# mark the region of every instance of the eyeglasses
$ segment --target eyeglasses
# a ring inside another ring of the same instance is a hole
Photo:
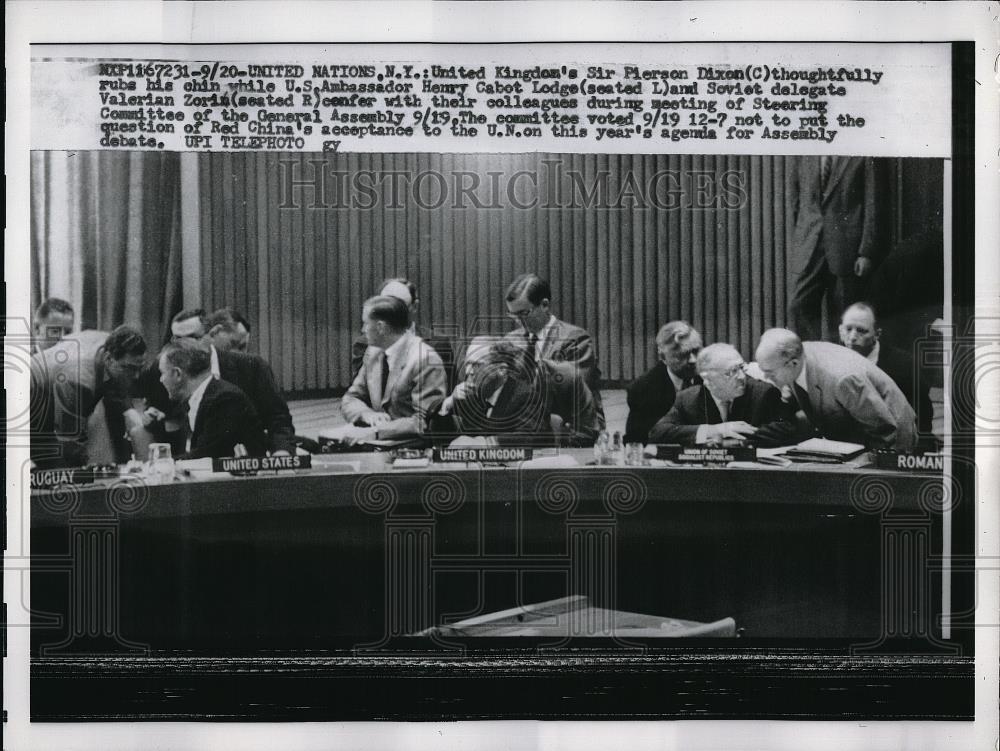
[[[740,362],[723,371],[711,370],[704,371],[700,374],[704,377],[706,375],[710,376],[718,374],[717,375],[728,378],[735,378],[737,375],[746,373],[747,366],[745,362]]]

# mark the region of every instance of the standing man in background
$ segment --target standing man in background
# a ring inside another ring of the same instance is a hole
[[[508,314],[520,325],[504,337],[525,349],[534,360],[549,360],[574,366],[593,396],[599,425],[602,430],[606,424],[599,388],[600,371],[597,364],[596,354],[590,334],[581,328],[560,320],[553,315],[550,309],[551,297],[551,288],[548,282],[533,273],[526,273],[517,277],[508,288],[505,298]]]
[[[885,187],[874,158],[841,156],[800,157],[793,179],[797,188],[795,218],[792,246],[792,268],[797,275],[788,313],[791,326],[803,340],[822,340],[828,338],[821,329],[822,307],[824,299],[831,328],[844,308],[863,297],[868,278],[883,254],[878,204]]]

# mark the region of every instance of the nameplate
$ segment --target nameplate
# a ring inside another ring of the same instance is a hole
[[[30,484],[31,490],[46,490],[67,485],[81,485],[92,484],[98,479],[106,479],[118,476],[117,467],[87,467],[41,470],[31,470]]]
[[[293,456],[253,457],[230,457],[212,460],[212,472],[223,472],[243,476],[252,475],[262,472],[289,470],[311,469],[312,463],[312,457],[308,455],[302,456]]]
[[[882,450],[874,453],[876,467],[880,469],[899,471],[932,472],[942,472],[944,468],[944,455],[937,453],[928,453],[924,454],[889,451]]]
[[[756,449],[751,447],[685,447],[664,445],[658,446],[656,458],[668,460],[679,464],[722,465],[737,461],[756,461]]]
[[[474,463],[502,463],[526,461],[532,459],[533,453],[532,448],[516,447],[474,447],[462,448],[435,448],[433,454],[434,461],[446,463],[451,462]]]

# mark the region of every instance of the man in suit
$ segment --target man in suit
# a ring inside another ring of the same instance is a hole
[[[132,450],[126,438],[126,416],[131,409],[129,391],[145,364],[146,344],[141,334],[131,326],[120,326],[110,333],[88,330],[66,338],[32,357],[30,368],[31,382],[31,458],[38,468],[79,466],[98,461],[126,462]],[[94,448],[100,439],[113,455],[97,457]]]
[[[871,274],[883,251],[880,235],[879,199],[885,187],[873,158],[827,156],[800,156],[793,178],[793,189],[796,201],[793,241],[793,270],[797,275],[793,295],[789,305],[789,316],[795,331],[806,340],[824,340],[821,324],[822,301],[826,295],[829,320],[833,321],[846,306],[862,298],[866,278]]]
[[[667,415],[658,421],[650,432],[649,440],[659,443],[679,443],[685,445],[707,444],[718,445],[729,441],[750,442],[763,448],[795,443],[796,431],[793,412],[782,401],[780,393],[774,386],[747,376],[745,372],[746,364],[738,351],[729,344],[719,343],[704,348],[698,355],[697,368],[703,383],[680,391]]]
[[[697,358],[702,348],[702,340],[698,331],[685,321],[670,321],[662,327],[656,337],[658,360],[657,364],[631,384],[626,392],[629,411],[626,423],[625,442],[647,443],[651,429],[672,408],[677,392],[701,382],[697,374]]]
[[[213,376],[236,386],[247,395],[257,412],[266,431],[268,447],[272,455],[286,455],[294,453],[294,430],[290,413],[268,363],[259,356],[243,352],[218,350],[210,343],[208,319],[203,308],[182,311],[174,316],[171,325],[171,337],[174,342],[185,339],[206,343],[210,356],[210,368]],[[142,391],[151,409],[146,411],[158,421],[148,425],[154,437],[169,441],[174,446],[182,442],[186,431],[186,422],[171,403],[158,378],[155,368],[144,374]]]
[[[75,315],[74,310],[70,303],[59,298],[51,297],[43,301],[36,310],[33,322],[34,338],[32,354],[48,349],[73,332],[75,321]]]
[[[915,415],[905,397],[890,377],[864,357],[842,346],[824,342],[803,342],[795,333],[785,329],[771,329],[763,333],[756,352],[756,358],[761,370],[770,381],[787,392],[799,409],[799,418],[812,434],[832,439],[863,444],[868,448],[912,449],[916,441]]]
[[[190,339],[181,339],[165,345],[158,359],[160,380],[171,400],[184,406],[190,431],[182,458],[221,458],[239,455],[262,456],[265,451],[265,436],[255,409],[246,395],[238,387],[212,376],[210,351],[204,343]]]
[[[551,311],[551,288],[548,282],[533,273],[526,273],[517,277],[508,288],[505,297],[508,314],[518,323],[518,327],[506,335],[506,339],[525,349],[529,356],[536,361],[549,360],[558,363],[567,363],[575,369],[592,393],[601,429],[606,424],[599,388],[600,373],[592,340],[588,332],[581,328],[557,319]]]
[[[420,302],[415,284],[408,279],[401,277],[386,279],[377,295],[396,297],[405,303],[409,311],[410,323],[409,331],[420,338],[439,355],[443,363],[450,388],[454,382],[454,351],[451,341],[445,337],[434,337],[431,332],[416,324],[418,310]],[[352,344],[351,371],[355,376],[362,366],[366,352],[369,346],[366,337],[362,336],[355,339]]]
[[[497,341],[487,337],[478,337],[469,344],[464,360],[465,378],[445,401],[435,418],[433,429],[448,434],[492,437],[497,444],[591,446],[600,430],[593,398],[585,383],[567,363],[531,359],[523,348],[503,340]]]
[[[365,353],[362,366],[340,404],[346,421],[357,428],[344,434],[346,440],[387,440],[418,437],[424,433],[430,416],[445,397],[447,380],[441,359],[436,352],[411,331],[408,307],[401,299],[390,296],[376,296],[366,301],[363,308],[363,332],[369,345]]]

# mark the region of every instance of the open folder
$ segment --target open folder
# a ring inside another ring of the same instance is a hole
[[[826,463],[840,463],[848,461],[856,457],[865,451],[865,447],[860,444],[830,440],[822,438],[810,438],[785,451],[782,455],[792,461]]]

